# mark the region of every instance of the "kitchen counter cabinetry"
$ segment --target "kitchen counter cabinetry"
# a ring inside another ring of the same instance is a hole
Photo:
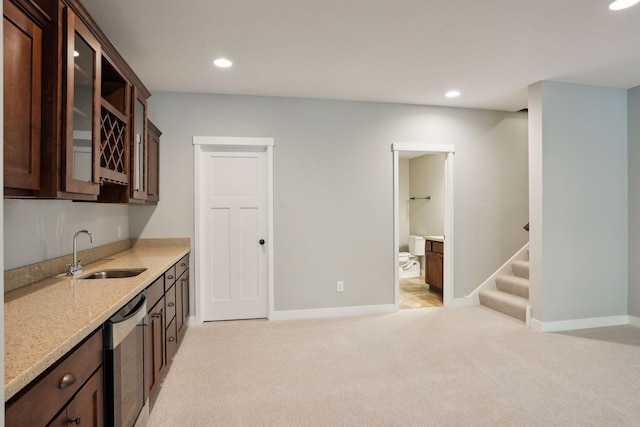
[[[189,311],[189,277],[188,273],[189,265],[189,253],[169,269],[147,289],[148,304],[154,306],[149,311],[148,323],[149,327],[146,339],[146,357],[148,379],[147,388],[151,407],[153,407],[159,391],[159,385],[185,333]]]
[[[443,293],[443,263],[444,243],[439,241],[434,241],[426,239],[425,242],[425,280],[431,289]]]
[[[35,380],[26,388],[5,404],[5,422],[7,427],[29,427],[49,425],[54,426],[65,426],[75,423],[94,427],[103,426],[104,418],[103,387],[103,340],[102,329],[98,330],[76,347],[57,363]]]

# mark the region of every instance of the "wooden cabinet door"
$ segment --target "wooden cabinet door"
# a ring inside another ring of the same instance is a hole
[[[161,133],[155,125],[151,122],[147,120],[148,138],[147,137],[148,145],[148,149],[147,153],[148,157],[148,171],[147,202],[159,202],[159,165],[160,139]]]
[[[40,189],[40,170],[42,79],[42,37],[43,31],[39,24],[9,1],[3,0],[4,11],[3,30],[4,91],[4,186],[9,188],[35,191]]]
[[[66,81],[64,133],[62,176],[64,191],[72,193],[95,195],[99,194],[100,128],[100,93],[101,71],[101,46],[91,32],[68,7],[66,13]]]
[[[72,422],[77,425],[93,427],[102,427],[104,424],[104,410],[103,387],[103,370],[101,367],[83,387],[69,404],[67,407],[67,422],[73,426]]]
[[[132,99],[132,134],[130,152],[131,153],[130,160],[131,164],[130,169],[131,173],[130,182],[130,197],[133,202],[137,201],[143,202],[147,199],[148,177],[147,110],[146,99],[142,97],[137,88],[134,87]]]
[[[179,338],[184,332],[184,326],[188,323],[189,311],[189,272],[187,269],[180,277],[177,282],[178,288],[176,289],[177,305],[176,316],[178,335]]]
[[[428,285],[429,284],[431,289],[442,292],[443,288],[443,256],[441,253],[431,252],[426,252],[425,261],[426,259],[426,271],[425,273],[426,277],[425,279]]]
[[[145,337],[146,344],[147,388],[151,403],[154,403],[157,395],[165,364],[165,349],[164,296],[158,302],[148,313],[148,326]]]

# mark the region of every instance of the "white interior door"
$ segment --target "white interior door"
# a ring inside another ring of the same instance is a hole
[[[267,317],[268,309],[267,274],[267,177],[266,168],[267,154],[264,149],[255,151],[233,147],[225,149],[208,146],[201,154],[199,167],[200,183],[200,244],[199,266],[202,321],[257,318]]]

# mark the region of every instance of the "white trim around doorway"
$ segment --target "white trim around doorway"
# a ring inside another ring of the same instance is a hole
[[[454,229],[453,225],[454,211],[453,161],[455,150],[453,145],[412,142],[397,142],[392,144],[393,160],[393,189],[394,223],[394,249],[393,253],[395,306],[397,311],[399,304],[399,272],[398,268],[399,240],[399,175],[399,152],[414,152],[424,154],[445,154],[445,191],[444,238],[443,298],[444,306],[466,305],[465,301],[454,300],[454,274],[453,264],[454,242]]]
[[[198,244],[201,244],[199,237],[200,205],[199,197],[201,186],[199,181],[200,165],[200,157],[203,152],[203,148],[213,146],[221,151],[228,150],[266,150],[267,158],[267,246],[268,258],[267,262],[268,318],[272,319],[274,312],[274,276],[273,253],[274,221],[273,216],[274,206],[273,202],[274,186],[274,156],[273,151],[275,144],[274,138],[240,137],[193,136],[194,152],[194,188],[195,192],[194,203],[194,224],[195,232],[194,247],[196,253],[193,258],[195,262],[194,306],[196,307],[195,324],[202,324],[202,309],[199,304],[201,288],[200,283],[198,259],[197,253],[200,249]]]

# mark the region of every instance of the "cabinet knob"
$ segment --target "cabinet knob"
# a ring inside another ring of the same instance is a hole
[[[174,278],[173,275],[168,275],[168,279],[173,279]]]
[[[169,302],[168,305],[169,307],[173,307],[175,305],[174,302]]]
[[[175,341],[175,337],[171,336],[172,337],[169,337],[168,341],[171,342]]]
[[[78,416],[76,418],[68,420],[68,424],[74,424],[79,425],[81,422],[81,418],[82,417]]]
[[[160,318],[163,316],[159,313],[155,313],[151,316],[154,318]]]
[[[264,239],[260,239],[259,242],[260,245],[264,245],[265,244],[265,240]]]
[[[66,373],[63,377],[59,386],[60,389],[63,389],[75,383],[76,379],[76,377],[71,373]]]
[[[182,267],[185,267],[186,265],[185,261],[184,263],[183,261],[181,264]]]

